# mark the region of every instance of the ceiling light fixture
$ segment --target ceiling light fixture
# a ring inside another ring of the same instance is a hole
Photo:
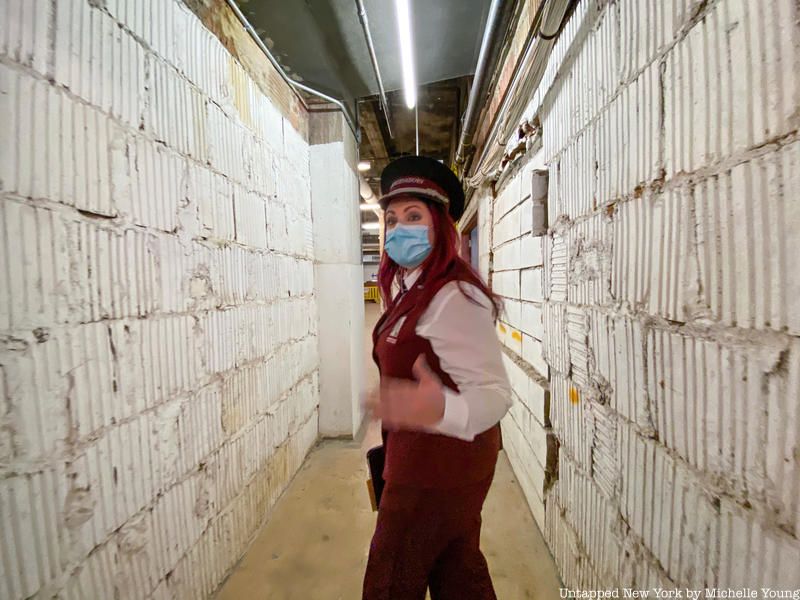
[[[378,222],[370,222],[362,224],[362,228],[366,230],[379,230],[380,228],[380,223]]]
[[[410,0],[395,0],[396,11],[400,44],[401,58],[403,77],[404,94],[406,105],[409,109],[414,108],[417,99],[417,95],[414,65],[414,59],[412,43],[410,9],[409,4]]]
[[[359,206],[361,211],[379,210],[380,206],[376,203],[371,204],[365,203],[361,203]]]
[[[370,161],[360,161],[357,166],[358,170],[362,172],[367,171],[371,168],[371,164]]]

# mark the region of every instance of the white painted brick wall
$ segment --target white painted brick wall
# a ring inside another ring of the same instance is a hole
[[[294,107],[291,122],[223,45],[180,0],[124,0],[90,1],[6,0],[0,3],[0,110],[4,114],[0,169],[0,390],[0,591],[2,598],[182,598],[210,596],[236,561],[318,436],[319,385],[309,162],[305,117]]]
[[[561,34],[526,115],[543,123],[543,148],[539,159],[523,156],[503,174],[490,212],[494,289],[510,302],[517,302],[516,278],[519,273],[521,356],[508,309],[500,328],[516,403],[503,424],[507,452],[568,587],[606,589],[615,586],[759,587],[798,589],[800,546],[800,415],[797,407],[800,394],[800,279],[791,258],[800,251],[798,107],[800,103],[800,20],[796,2],[746,0],[625,0],[614,2],[582,0]],[[547,236],[527,236],[529,222],[525,174],[538,159],[549,169]],[[520,375],[535,372],[549,378],[545,420],[537,420],[531,379]],[[546,487],[533,483],[532,475],[556,459]],[[542,457],[542,430],[559,440]]]
[[[548,367],[543,357],[543,326],[541,309],[543,300],[542,237],[533,235],[534,205],[532,198],[532,169],[542,161],[534,156],[517,172],[502,184],[495,197],[483,197],[479,200],[478,223],[482,245],[480,250],[482,266],[492,264],[491,283],[493,291],[502,298],[503,308],[498,325],[498,335],[506,350],[504,360],[513,390],[513,404],[502,423],[505,450],[514,468],[535,520],[541,529],[545,528],[545,511],[544,498],[556,471],[549,411],[550,394],[547,382]]]

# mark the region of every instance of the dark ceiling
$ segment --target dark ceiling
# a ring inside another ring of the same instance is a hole
[[[351,103],[354,99],[376,94],[378,89],[359,18],[355,0],[237,0],[244,14],[287,71],[313,87]],[[410,0],[418,84],[421,85],[473,74],[487,17],[490,0]],[[402,88],[402,77],[394,2],[390,0],[363,0],[385,89],[396,90]]]
[[[392,158],[408,154],[416,154],[415,111],[406,108],[401,91],[387,93],[390,110],[391,136],[388,131],[377,95],[359,101],[359,120],[362,131],[362,140],[360,148],[361,159],[370,161],[371,169],[363,174],[370,183],[376,183],[380,172]],[[417,106],[419,125],[419,138],[420,154],[443,160],[444,164],[450,164],[457,139],[459,120],[466,103],[468,76],[427,85],[419,89]]]
[[[359,121],[362,133],[359,159],[370,162],[370,169],[361,173],[379,196],[379,184],[380,173],[391,159],[408,154],[416,154],[415,112],[406,108],[401,90],[387,93],[391,116],[390,120],[393,137],[389,135],[377,96],[364,99],[359,102]],[[419,136],[420,154],[441,160],[446,164],[451,164],[457,141],[459,118],[465,107],[469,76],[456,79],[426,85],[419,90],[417,107],[419,122]],[[364,243],[378,243],[378,234],[374,231],[362,231]],[[374,222],[378,219],[372,212],[362,212],[363,222]]]

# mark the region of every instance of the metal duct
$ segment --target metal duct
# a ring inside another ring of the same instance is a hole
[[[566,16],[574,0],[548,0],[537,16],[538,23],[534,24],[535,34],[531,36],[518,67],[506,92],[505,97],[486,141],[474,176],[469,178],[468,183],[471,187],[476,187],[481,179],[487,175],[500,160],[512,133],[516,131],[519,121],[533,94],[542,80],[550,55]]]
[[[372,37],[370,32],[367,14],[362,0],[356,0],[356,4],[360,21],[367,45],[371,62],[379,90],[380,101],[382,106],[389,136],[393,138],[394,136],[391,129],[390,116],[389,108],[383,83],[377,58],[375,51]]]
[[[465,163],[467,152],[471,148],[474,134],[477,127],[477,119],[483,107],[491,80],[491,76],[494,71],[513,12],[515,2],[511,0],[492,0],[482,41],[473,81],[463,122],[462,130],[454,163],[459,167]]]
[[[342,101],[304,84],[298,82],[291,79],[263,42],[247,19],[241,11],[234,0],[226,0],[227,4],[234,12],[246,31],[251,37],[267,57],[284,81],[297,92],[297,90],[301,90],[318,97],[337,106],[342,113],[348,125],[356,140],[360,142],[360,136],[359,131],[349,113],[346,107]],[[308,108],[301,96],[298,95],[306,108]]]
[[[373,191],[371,187],[365,179],[363,175],[359,174],[359,192],[361,197],[365,203],[372,204],[377,204],[378,200]]]

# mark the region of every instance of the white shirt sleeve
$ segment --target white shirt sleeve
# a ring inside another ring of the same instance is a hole
[[[495,331],[489,299],[476,287],[466,283],[461,284],[477,304],[466,297],[458,287],[458,282],[454,281],[445,285],[435,296],[417,323],[416,333],[430,342],[443,370],[450,376],[459,388],[457,393],[445,387],[445,409],[442,421],[430,429],[435,432],[469,441],[499,422],[511,406],[511,392],[508,377],[503,364],[500,342]]]

